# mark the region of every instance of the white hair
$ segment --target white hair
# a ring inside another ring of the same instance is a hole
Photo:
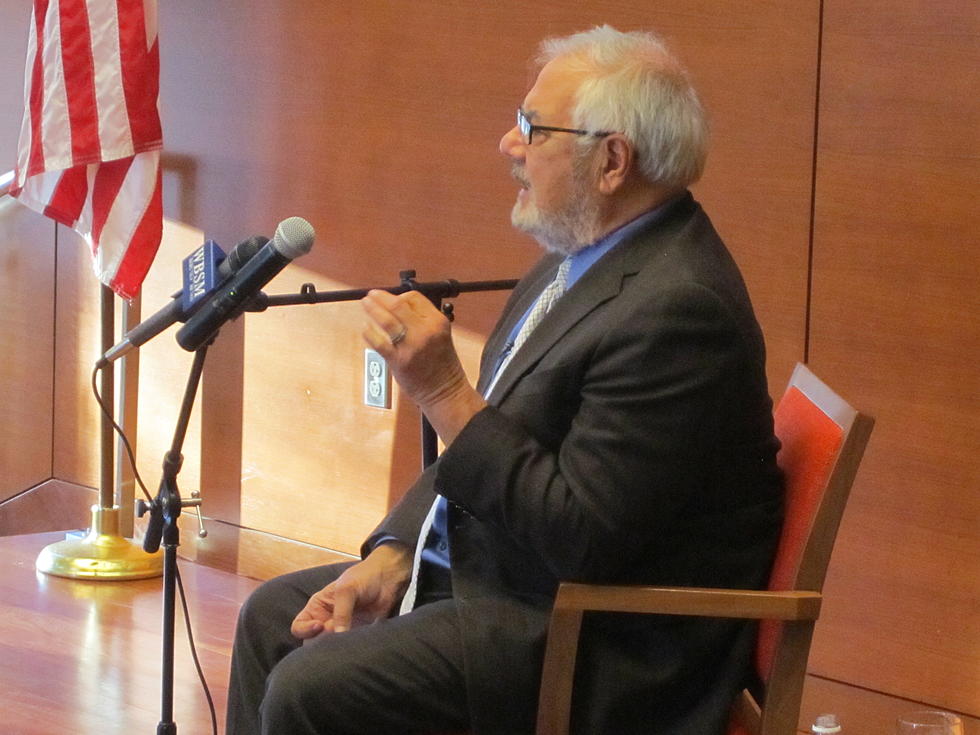
[[[650,182],[672,188],[684,188],[697,180],[703,172],[707,151],[708,127],[704,110],[683,66],[670,52],[660,38],[649,32],[622,32],[606,25],[565,37],[548,39],[542,42],[537,62],[543,65],[559,57],[573,69],[584,73],[585,77],[576,93],[573,124],[587,130],[623,133],[635,148],[639,170]]]

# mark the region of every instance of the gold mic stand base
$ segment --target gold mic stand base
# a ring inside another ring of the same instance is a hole
[[[152,578],[163,574],[163,553],[148,554],[132,540],[119,536],[119,507],[106,508],[92,505],[92,523],[88,535],[81,539],[69,539],[49,545],[40,553],[36,561],[36,570],[47,574],[64,577],[103,580],[124,580]]]

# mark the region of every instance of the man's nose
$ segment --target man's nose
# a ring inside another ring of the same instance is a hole
[[[524,154],[524,149],[525,145],[521,134],[516,124],[506,133],[502,137],[499,144],[499,150],[504,155],[516,159],[522,159]]]

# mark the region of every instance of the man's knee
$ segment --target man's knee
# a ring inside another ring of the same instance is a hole
[[[293,619],[308,601],[310,595],[333,580],[350,564],[342,563],[304,570],[273,578],[263,583],[252,592],[240,609],[238,620],[239,629],[262,634],[268,630],[281,633],[284,628],[288,631]]]
[[[268,676],[260,710],[265,727],[271,731],[279,731],[288,726],[299,728],[300,723],[309,728],[332,721],[331,702],[344,699],[345,678],[341,667],[334,667],[330,660],[321,657],[314,662],[308,647],[298,649],[280,661]]]
[[[264,583],[254,590],[241,606],[238,616],[238,634],[254,635],[268,629],[270,625],[281,625],[281,618],[288,617],[288,612],[282,611],[283,601],[282,590],[275,579]]]

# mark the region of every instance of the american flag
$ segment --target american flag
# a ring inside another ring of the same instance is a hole
[[[136,296],[159,246],[162,230],[160,153],[162,136],[158,107],[159,71],[156,0],[34,0],[25,77],[25,112],[20,135],[15,177],[9,192],[27,206],[79,232],[89,244],[97,277],[123,298]]]

